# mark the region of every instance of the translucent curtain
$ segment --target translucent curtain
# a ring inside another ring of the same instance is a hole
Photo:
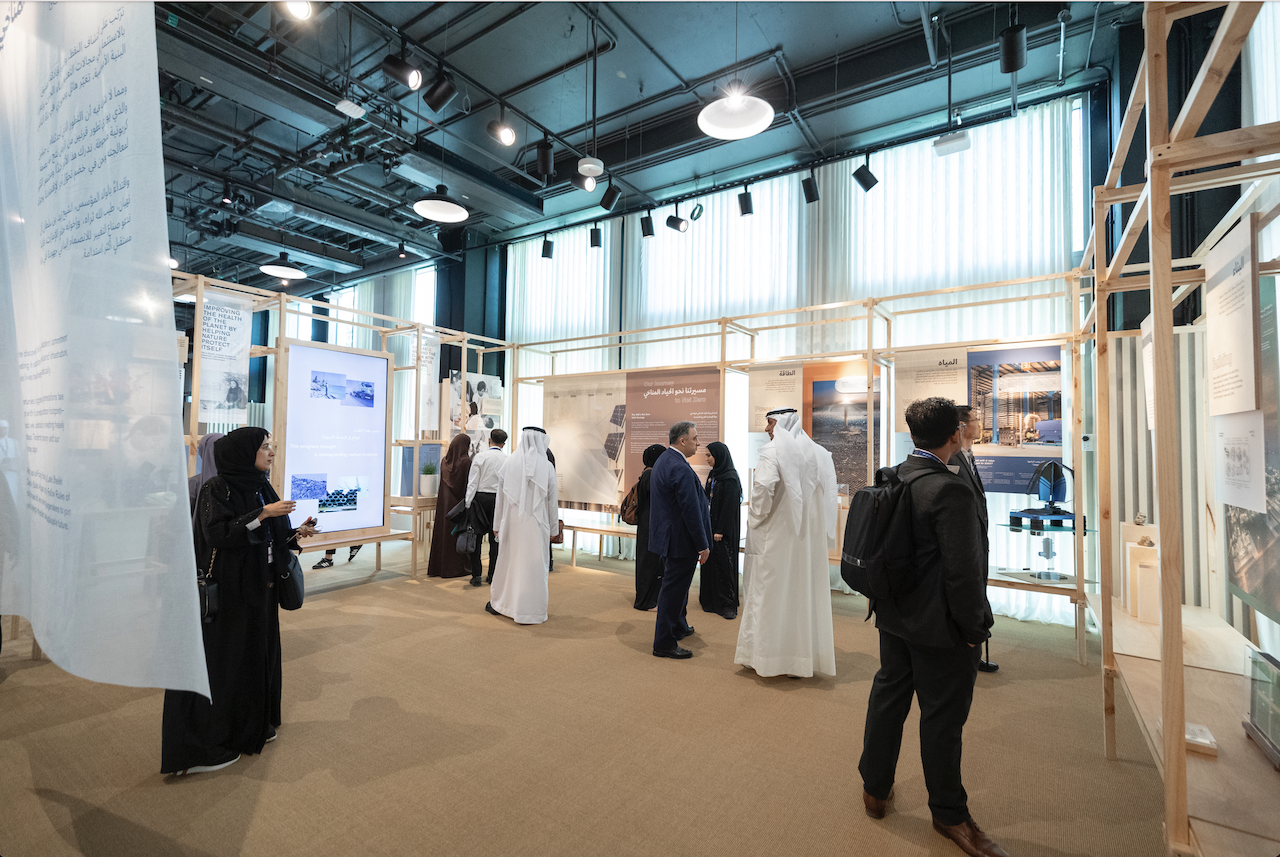
[[[623,314],[624,329],[639,329],[798,306],[808,297],[799,277],[796,240],[801,205],[798,176],[789,176],[750,185],[754,214],[740,217],[736,190],[712,195],[700,200],[705,212],[684,234],[666,227],[665,220],[676,211],[674,206],[653,210],[655,236],[641,237],[638,214],[627,218],[627,259]],[[625,349],[624,364],[627,368],[720,360],[719,338],[707,337]],[[793,347],[795,333],[787,331],[762,335],[757,347],[785,353]],[[652,333],[647,338],[717,332],[719,325],[707,325],[702,328]],[[747,357],[745,342],[737,341],[733,357]],[[692,203],[681,206],[680,217],[690,216]]]
[[[610,333],[619,329],[618,295],[622,222],[616,219],[602,224],[602,248],[589,247],[589,226],[578,227],[552,234],[554,254],[552,259],[542,259],[542,238],[535,238],[509,246],[507,336],[513,342],[528,343],[582,335]],[[555,374],[597,371],[617,367],[616,349],[595,349],[562,354],[555,359]],[[552,374],[551,358],[530,354],[522,357],[519,375]],[[554,348],[575,348],[607,341],[602,338]]]

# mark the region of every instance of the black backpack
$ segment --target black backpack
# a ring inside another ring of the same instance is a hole
[[[841,576],[850,587],[871,599],[894,600],[910,592],[919,582],[920,574],[914,563],[915,544],[913,536],[910,485],[923,476],[944,472],[932,469],[918,469],[903,479],[899,477],[897,466],[877,470],[874,485],[862,488],[853,497],[847,518],[841,561]]]

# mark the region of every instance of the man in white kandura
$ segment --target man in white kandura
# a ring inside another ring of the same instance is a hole
[[[749,667],[762,676],[810,677],[817,673],[835,676],[835,667],[828,548],[835,544],[837,505],[836,475],[831,454],[806,436],[795,409],[781,409],[767,414],[767,428],[772,440],[761,448],[750,494],[743,585],[743,608],[735,662]]]
[[[527,427],[522,430],[518,448],[503,464],[499,472],[493,533],[502,545],[491,585],[491,601],[484,607],[491,614],[509,616],[520,624],[537,624],[547,621],[548,597],[548,564],[542,560],[547,554],[553,525],[558,519],[558,496],[555,470],[547,457],[548,439],[543,428]]]

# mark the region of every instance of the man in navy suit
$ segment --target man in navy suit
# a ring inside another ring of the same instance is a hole
[[[653,656],[679,659],[692,658],[692,652],[678,645],[678,641],[695,631],[687,624],[686,611],[689,591],[696,565],[708,562],[712,540],[709,503],[696,475],[687,460],[699,447],[695,423],[682,421],[672,426],[669,433],[669,448],[660,456],[651,473],[650,527],[649,550],[663,558],[664,572],[658,600]]]

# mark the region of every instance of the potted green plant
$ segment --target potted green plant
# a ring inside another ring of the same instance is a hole
[[[422,496],[435,496],[438,494],[439,474],[438,464],[434,462],[425,462],[421,465],[420,474],[419,494]]]

